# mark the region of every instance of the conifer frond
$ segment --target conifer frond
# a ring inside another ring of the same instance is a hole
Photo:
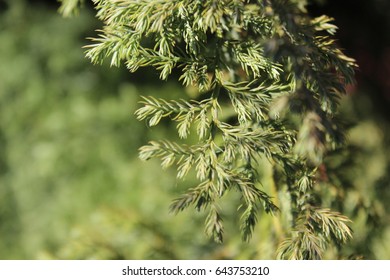
[[[216,242],[221,243],[223,242],[223,235],[224,229],[223,224],[223,220],[218,210],[218,206],[214,204],[212,204],[210,208],[209,213],[206,219],[205,226],[205,231],[207,235],[208,236],[212,237]]]
[[[282,71],[281,65],[274,63],[264,56],[263,50],[263,46],[256,44],[244,43],[234,47],[233,50],[239,63],[248,76],[252,76],[254,78],[258,78],[264,75],[269,75],[271,79],[275,80],[277,81]]]
[[[176,199],[171,203],[170,207],[170,211],[176,214],[181,211],[185,210],[187,208],[193,204],[198,211],[206,208],[213,200],[211,196],[212,192],[210,191],[214,188],[211,181],[204,181],[196,187],[189,190],[184,194],[180,197]]]
[[[314,207],[319,190],[315,187],[316,171],[329,151],[342,145],[344,140],[342,126],[336,117],[339,98],[345,91],[345,84],[353,82],[355,61],[343,54],[333,36],[337,29],[330,17],[322,16],[311,19],[305,8],[306,0],[235,1],[197,0],[93,0],[97,9],[97,16],[105,25],[87,48],[86,56],[95,64],[108,59],[113,67],[124,63],[132,73],[142,67],[151,66],[160,72],[160,78],[165,80],[173,73],[179,73],[179,82],[186,87],[194,87],[198,90],[197,100],[180,99],[170,100],[153,97],[143,97],[140,108],[135,112],[137,119],[146,121],[149,126],[155,126],[165,117],[175,122],[180,141],[184,141],[192,131],[197,131],[197,142],[193,146],[164,140],[154,141],[140,148],[140,159],[160,158],[162,168],[177,167],[177,179],[184,179],[192,169],[200,183],[172,202],[170,211],[177,213],[191,206],[203,211],[209,211],[205,226],[207,235],[221,243],[223,239],[223,209],[216,203],[234,188],[242,199],[238,212],[242,210],[240,227],[243,239],[248,241],[252,236],[260,211],[275,212],[278,208],[271,196],[258,188],[264,178],[258,172],[262,158],[267,159],[275,174],[281,174],[282,178],[274,178],[278,188],[285,185],[291,199],[288,210],[293,218],[294,227],[280,247],[279,254],[280,258],[305,259],[319,259],[330,242],[345,243],[351,236],[347,218],[330,210]]]
[[[351,221],[346,217],[336,212],[333,212],[328,209],[324,209],[308,206],[300,215],[297,220],[297,224],[293,230],[293,234],[291,238],[286,239],[280,246],[278,250],[278,256],[282,259],[321,259],[322,255],[330,241],[339,244],[347,242],[352,236],[352,230],[348,225]]]
[[[240,227],[242,234],[242,239],[247,242],[250,240],[253,233],[254,228],[257,223],[257,210],[255,205],[251,204],[249,204],[246,208],[244,212],[241,217],[241,227]]]

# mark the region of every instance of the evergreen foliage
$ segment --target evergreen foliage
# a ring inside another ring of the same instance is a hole
[[[87,48],[87,57],[94,63],[100,63],[109,58],[111,66],[118,66],[123,62],[132,73],[143,67],[151,66],[159,71],[161,79],[166,80],[171,76],[177,77],[184,87],[195,87],[198,93],[193,99],[167,100],[162,98],[144,97],[135,116],[153,127],[166,117],[176,123],[177,133],[183,143],[166,140],[153,141],[140,148],[140,159],[160,158],[162,167],[176,166],[178,179],[183,179],[192,172],[200,182],[171,203],[171,211],[177,213],[191,206],[208,213],[204,232],[218,242],[223,242],[223,210],[219,204],[228,192],[235,191],[241,196],[241,203],[236,207],[239,214],[242,239],[248,241],[252,235],[261,211],[277,215],[279,210],[289,212],[291,229],[281,243],[278,252],[279,258],[294,259],[320,259],[329,243],[343,244],[352,236],[348,218],[337,212],[320,207],[321,190],[320,171],[327,154],[344,145],[344,126],[337,116],[338,100],[345,91],[345,85],[353,82],[355,63],[338,48],[333,37],[337,28],[329,17],[310,18],[305,8],[306,0],[224,0],[220,1],[210,0],[93,0],[98,11],[96,16],[105,23],[100,33]],[[288,205],[278,205],[276,197],[264,190],[259,172],[265,158],[272,167],[275,189],[287,191]],[[70,14],[79,1],[63,1],[63,13]],[[189,135],[197,135],[196,143],[191,143]]]

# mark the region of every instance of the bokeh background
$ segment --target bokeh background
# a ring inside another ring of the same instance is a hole
[[[107,65],[93,66],[84,56],[83,46],[101,25],[94,17],[95,11],[88,0],[76,17],[64,18],[58,13],[59,3],[55,1],[0,0],[0,259],[274,259],[276,242],[274,237],[272,217],[262,216],[254,237],[248,244],[241,241],[234,207],[226,204],[226,235],[224,244],[215,244],[203,234],[204,215],[190,210],[175,216],[168,212],[169,202],[190,185],[190,181],[177,181],[173,172],[161,169],[158,161],[142,162],[137,158],[138,148],[149,140],[166,137],[176,133],[174,127],[167,123],[151,129],[133,117],[141,95],[158,95],[173,99],[190,93],[174,82],[162,82],[158,80],[158,74],[148,69],[131,74],[124,68],[111,68]],[[353,221],[354,238],[343,248],[341,256],[330,248],[325,257],[332,259],[337,258],[390,259],[390,34],[390,0],[342,0],[315,1],[308,7],[312,15],[326,14],[333,17],[339,29],[337,39],[348,55],[356,58],[360,67],[356,75],[357,83],[349,88],[341,103],[341,116],[350,123],[348,149],[342,154],[329,156],[328,165],[338,182],[337,187],[327,189],[324,193],[324,204],[329,197],[331,207],[349,216]]]

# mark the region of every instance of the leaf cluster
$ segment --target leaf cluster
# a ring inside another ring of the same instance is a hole
[[[235,190],[240,194],[241,202],[237,210],[241,216],[241,232],[244,240],[249,240],[254,230],[261,206],[267,213],[276,213],[278,207],[271,196],[264,191],[259,173],[261,159],[267,159],[273,167],[283,169],[284,182],[290,193],[294,219],[290,236],[281,244],[280,257],[297,258],[320,258],[328,242],[344,242],[351,236],[346,217],[314,206],[315,172],[328,152],[344,143],[342,127],[336,117],[338,100],[345,91],[345,84],[353,81],[355,62],[343,54],[333,38],[336,28],[329,17],[310,18],[304,7],[305,1],[280,0],[258,1],[236,0],[175,0],[93,0],[97,9],[97,17],[105,23],[100,33],[87,48],[87,57],[94,63],[101,63],[108,58],[114,67],[124,63],[131,72],[150,65],[160,71],[160,78],[166,80],[175,68],[180,71],[179,78],[184,87],[193,86],[199,91],[195,100],[168,100],[152,97],[144,97],[135,115],[153,127],[166,117],[177,123],[178,136],[185,140],[195,127],[198,142],[192,146],[165,140],[153,141],[140,149],[140,159],[160,158],[162,167],[177,166],[177,177],[182,179],[193,169],[200,183],[172,202],[171,209],[175,214],[193,205],[197,210],[207,211],[206,233],[220,243],[223,238],[223,213],[219,203],[226,193]]]

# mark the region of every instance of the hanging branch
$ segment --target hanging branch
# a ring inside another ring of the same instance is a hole
[[[327,152],[343,144],[343,132],[335,118],[339,98],[345,91],[345,84],[353,82],[355,62],[339,50],[333,38],[336,28],[326,16],[311,19],[304,8],[305,1],[280,0],[258,1],[236,0],[155,0],[94,0],[98,18],[105,24],[103,28],[87,47],[86,55],[94,64],[109,59],[114,67],[124,63],[132,73],[142,67],[150,66],[159,70],[161,79],[166,80],[175,68],[181,71],[179,80],[184,87],[193,86],[200,92],[196,100],[169,100],[145,96],[135,114],[139,120],[145,120],[151,126],[157,125],[163,117],[177,123],[178,136],[185,141],[194,125],[199,141],[194,145],[179,144],[165,140],[153,141],[140,149],[140,159],[160,158],[162,167],[177,166],[177,177],[183,180],[192,168],[200,183],[172,202],[171,210],[177,213],[191,206],[209,213],[206,219],[206,233],[220,243],[223,239],[223,210],[218,203],[228,191],[237,190],[241,197],[240,213],[242,238],[248,242],[253,233],[262,207],[266,213],[275,213],[279,210],[271,196],[264,191],[257,171],[259,158],[266,158],[275,169],[282,169],[284,178],[281,183],[287,185],[294,219],[288,237],[280,246],[279,258],[312,259],[320,258],[329,242],[343,243],[352,236],[346,217],[316,205],[315,174]]]

